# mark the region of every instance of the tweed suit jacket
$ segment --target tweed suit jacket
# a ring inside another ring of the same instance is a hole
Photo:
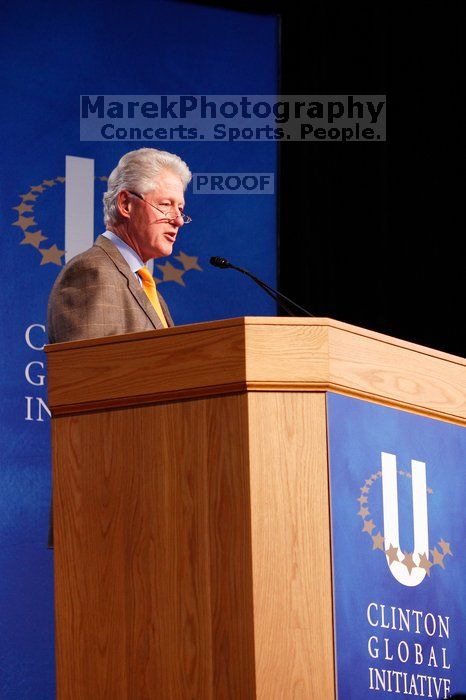
[[[70,260],[60,273],[52,289],[49,299],[47,319],[49,342],[53,343],[136,332],[163,328],[163,324],[129,266],[114,244],[101,234],[90,249]],[[161,305],[169,326],[174,326],[173,321],[164,300],[159,293]]]

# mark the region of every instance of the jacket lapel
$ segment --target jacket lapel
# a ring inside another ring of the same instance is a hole
[[[171,327],[175,325],[167,305],[164,299],[157,289],[157,291],[163,312],[164,312],[165,318],[169,327]]]
[[[133,296],[135,300],[142,309],[156,329],[162,329],[163,325],[150,301],[142,288],[138,283],[134,274],[114,244],[104,236],[99,235],[94,244],[102,249],[110,258],[120,272],[126,279],[129,291]],[[166,318],[170,326],[174,324],[168,312]],[[166,308],[165,302],[161,300],[163,310],[169,312]]]

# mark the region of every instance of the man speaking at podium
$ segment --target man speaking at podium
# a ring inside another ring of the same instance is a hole
[[[153,278],[145,263],[149,260],[171,255],[180,227],[192,220],[184,212],[184,192],[191,178],[191,173],[185,162],[175,154],[150,148],[144,148],[126,153],[108,178],[108,190],[104,195],[104,220],[107,230],[97,238],[93,247],[69,261],[57,278],[50,295],[48,307],[48,333],[50,343],[107,336],[162,328],[174,325],[168,309],[157,289]]]

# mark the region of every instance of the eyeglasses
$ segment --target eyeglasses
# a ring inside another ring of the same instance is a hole
[[[172,221],[179,217],[181,217],[185,225],[192,222],[192,218],[184,213],[178,210],[173,217],[168,216],[169,213],[174,213],[169,209],[165,211],[161,209],[147,200],[145,200],[144,195],[128,190],[129,194],[133,195],[148,204],[156,210],[163,214],[163,215],[168,221]]]

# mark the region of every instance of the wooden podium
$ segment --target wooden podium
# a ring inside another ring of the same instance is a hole
[[[303,698],[328,700],[335,697],[331,546],[326,409],[327,390],[451,421],[465,421],[465,368],[449,355],[327,319],[241,318],[129,335],[48,346],[49,404],[52,414],[55,564],[57,689],[59,700],[283,699]]]

